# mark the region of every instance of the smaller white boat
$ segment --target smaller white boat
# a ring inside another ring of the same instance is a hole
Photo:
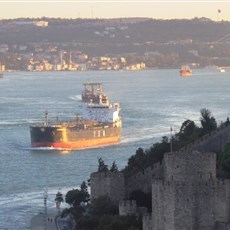
[[[220,71],[218,72],[224,73],[225,71],[225,69],[221,68],[217,69]]]

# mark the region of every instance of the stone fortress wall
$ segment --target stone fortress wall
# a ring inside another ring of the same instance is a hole
[[[92,199],[107,194],[112,199],[116,201],[125,199],[133,191],[140,189],[145,192],[152,192],[152,214],[147,214],[143,215],[143,230],[208,230],[230,230],[230,184],[229,180],[218,180],[216,177],[216,152],[221,151],[226,143],[230,142],[230,124],[224,124],[216,130],[196,141],[180,149],[178,152],[166,153],[162,163],[157,163],[141,172],[125,178],[121,172],[116,175],[105,175],[98,173],[91,174],[91,193]],[[128,202],[120,203],[121,213],[129,213],[131,208]],[[136,204],[132,203],[132,211]]]
[[[146,193],[152,192],[151,191],[151,186],[152,178],[162,178],[163,176],[163,168],[161,163],[159,162],[149,167],[148,167],[144,170],[126,178],[125,179],[125,185],[126,197],[129,197],[129,194],[134,191],[137,190],[141,190]]]
[[[164,163],[164,179],[153,180],[152,187],[152,221],[151,225],[153,229],[172,230],[182,229],[197,230],[202,229],[206,230],[215,228],[216,223],[220,222],[227,223],[230,221],[230,180],[225,180],[221,181],[216,178],[216,172],[215,168],[216,162],[214,153],[209,153],[194,151],[190,152],[177,152],[165,154]]]
[[[92,173],[90,177],[91,185],[91,198],[93,199],[97,198],[101,196],[108,195],[116,204],[119,200],[123,200],[129,197],[130,193],[137,190],[141,190],[147,193],[151,192],[152,186],[151,188],[152,178],[163,178],[163,167],[161,163],[157,163],[147,168],[143,171],[137,173],[125,179],[123,172],[115,173],[108,172],[106,173],[100,173],[96,172]]]
[[[100,173],[96,172],[91,174],[90,178],[91,188],[91,199],[95,199],[99,197],[107,195],[109,197],[110,197],[113,202],[118,204],[120,200],[123,200],[125,196],[125,191],[124,174],[119,172],[114,172]]]
[[[221,151],[226,143],[230,142],[230,123],[225,123],[223,124],[215,130],[195,141],[194,142],[187,145],[180,149],[180,151],[188,151],[197,150],[203,152],[213,152],[217,153],[217,152]]]
[[[147,208],[145,207],[138,207],[135,200],[121,200],[119,203],[119,214],[120,216],[135,215],[140,216],[140,215],[142,216],[147,213]]]
[[[119,203],[119,215],[122,216],[131,215],[135,215],[137,211],[137,207],[136,202],[135,200],[121,200]]]
[[[166,153],[163,160],[164,162],[163,176],[164,180],[168,181],[172,180],[184,182],[206,181],[212,178],[216,178],[216,154],[212,152],[207,152],[189,151],[183,152],[179,151],[181,152]]]

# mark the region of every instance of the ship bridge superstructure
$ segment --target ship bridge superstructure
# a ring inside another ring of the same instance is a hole
[[[82,118],[86,120],[95,120],[99,122],[108,123],[112,123],[121,122],[120,107],[119,103],[110,103],[107,97],[108,96],[101,95],[100,98],[99,103],[94,103],[90,102],[83,110],[82,114]]]

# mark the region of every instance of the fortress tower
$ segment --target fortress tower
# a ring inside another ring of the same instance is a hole
[[[135,215],[137,211],[137,207],[136,202],[135,200],[122,200],[124,201],[120,201],[119,204],[119,215],[122,216],[131,215]]]
[[[225,227],[229,226],[230,216],[230,185],[228,180],[221,181],[216,178],[216,157],[215,153],[210,153],[194,151],[189,152],[178,152],[165,154],[164,159],[164,180],[153,180],[152,187],[152,215],[151,226],[153,230],[211,230],[216,229],[220,230],[225,229],[230,229]]]
[[[121,199],[122,201],[125,197],[125,189],[124,178],[124,174],[120,172],[107,172],[99,173],[101,172],[96,172],[91,174],[90,178],[91,184],[91,199],[95,199],[101,196],[103,196],[107,195],[114,203],[118,204]]]

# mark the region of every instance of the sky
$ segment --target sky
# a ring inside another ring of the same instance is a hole
[[[199,18],[204,17],[209,18],[215,21],[225,20],[226,21],[230,21],[230,0],[217,1],[207,0],[176,0],[145,0],[141,1],[135,0],[99,0],[101,1],[93,0],[89,1],[71,0],[21,0],[0,0],[0,19],[25,18],[38,18],[42,17],[65,18],[114,18],[137,17],[145,17],[157,19],[191,19],[197,17]]]

